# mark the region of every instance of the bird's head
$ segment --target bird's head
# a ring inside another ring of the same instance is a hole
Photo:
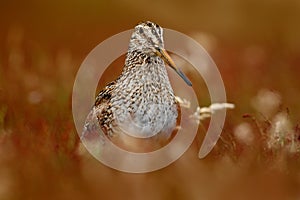
[[[178,75],[190,86],[193,84],[191,82],[176,65],[167,52],[164,48],[163,33],[163,28],[159,26],[159,25],[149,21],[145,21],[147,22],[142,22],[135,26],[134,31],[131,37],[128,52],[137,51],[143,52],[144,53],[150,56],[158,56],[164,60],[171,68],[175,70]]]
[[[135,26],[133,34],[132,34],[129,46],[129,51],[139,50],[145,53],[150,54],[154,54],[156,48],[164,48],[163,35],[163,29],[158,25],[152,22],[148,21],[144,22],[142,22]]]

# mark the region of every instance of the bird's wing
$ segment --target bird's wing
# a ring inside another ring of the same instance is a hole
[[[106,87],[102,90],[100,91],[96,98],[94,106],[98,106],[103,103],[108,101],[110,99],[112,94],[111,94],[113,89],[115,88],[116,82],[114,81],[106,85]]]
[[[86,119],[82,135],[81,137],[92,137],[101,133],[101,129],[104,133],[105,134],[110,135],[111,130],[110,126],[111,122],[110,121],[112,118],[112,114],[110,110],[109,111],[110,104],[109,106],[109,101],[111,97],[113,89],[115,88],[116,82],[114,81],[110,83],[104,88],[104,89],[100,91],[96,98],[94,105],[91,110]]]

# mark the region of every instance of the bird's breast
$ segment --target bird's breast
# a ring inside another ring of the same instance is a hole
[[[166,87],[156,83],[151,84],[145,84],[132,88],[129,93],[124,90],[120,91],[115,97],[111,99],[112,111],[114,117],[114,121],[117,126],[124,132],[136,137],[144,138],[153,136],[159,133],[163,132],[167,132],[175,127],[178,114],[177,108],[174,96],[173,91],[169,91]]]
[[[127,132],[134,136],[144,138],[153,136],[161,132],[169,131],[173,127],[175,127],[176,121],[178,114],[177,107],[173,90],[169,81],[165,66],[163,62],[160,58],[154,58],[150,63],[137,66],[131,68],[127,67],[128,71],[123,71],[122,75],[119,79],[113,93],[112,97],[110,101],[114,118],[114,124],[124,132]]]

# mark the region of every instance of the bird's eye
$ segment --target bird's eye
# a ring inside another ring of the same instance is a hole
[[[142,28],[140,28],[139,31],[140,35],[141,34],[144,32]]]

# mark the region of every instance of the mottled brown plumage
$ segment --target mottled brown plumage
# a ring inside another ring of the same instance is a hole
[[[122,73],[116,80],[108,84],[98,95],[94,105],[86,121],[84,134],[88,134],[94,125],[95,120],[106,135],[111,138],[123,134],[138,138],[148,138],[158,135],[162,135],[167,139],[174,128],[175,128],[178,115],[178,105],[165,68],[165,63],[174,69],[184,80],[188,85],[192,85],[182,72],[177,68],[172,60],[164,49],[163,34],[163,29],[155,23],[149,21],[138,24],[135,28],[130,40],[129,47]]]

